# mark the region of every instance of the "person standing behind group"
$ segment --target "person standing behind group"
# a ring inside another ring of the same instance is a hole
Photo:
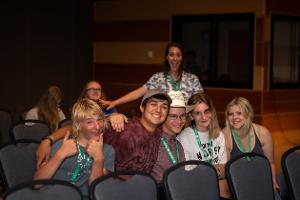
[[[165,69],[163,72],[159,72],[152,75],[148,81],[144,85],[133,91],[113,101],[108,101],[102,100],[101,103],[111,108],[121,104],[127,103],[136,100],[141,97],[145,94],[147,90],[152,89],[159,89],[166,93],[173,91],[181,91],[184,96],[185,102],[186,104],[191,95],[198,93],[202,93],[203,89],[201,85],[197,76],[188,72],[184,71],[183,64],[183,55],[184,51],[182,45],[175,43],[169,43],[165,50],[165,63],[164,61]]]
[[[71,137],[69,137],[70,133],[69,131],[63,139],[53,144],[51,151],[52,156],[48,162],[44,162],[36,171],[34,177],[35,180],[40,179],[48,179],[53,178],[71,182],[72,183],[79,187],[82,192],[85,199],[88,199],[88,190],[89,186],[95,179],[104,175],[114,170],[114,151],[111,146],[103,143],[103,136],[106,126],[105,117],[97,103],[86,98],[83,98],[76,102],[72,110],[73,131]]]
[[[98,81],[93,80],[86,83],[79,97],[79,99],[84,98],[88,98],[98,103],[102,108],[102,110],[106,116],[111,114],[117,112],[116,108],[112,107],[108,109],[108,108],[103,107],[101,103],[102,100],[106,100],[106,96],[103,89],[101,85]]]
[[[186,128],[178,135],[178,139],[182,145],[184,149],[185,155],[186,160],[198,160],[207,162],[213,165],[216,169],[218,174],[219,182],[220,196],[224,198],[229,198],[231,197],[227,183],[225,179],[225,166],[227,159],[225,140],[224,136],[220,129],[215,109],[211,100],[210,97],[204,94],[195,94],[188,100],[188,105],[194,105],[194,108],[189,115],[192,121],[190,126]]]
[[[267,157],[271,165],[273,185],[275,191],[279,191],[279,186],[276,180],[276,171],[274,161],[274,150],[272,137],[268,129],[260,125],[256,124],[252,122],[254,116],[254,112],[252,107],[249,101],[245,98],[241,97],[237,97],[232,100],[227,104],[225,112],[226,122],[226,126],[223,130],[226,137],[227,150],[232,158],[238,155],[248,152],[252,152],[264,155]],[[278,195],[276,195],[276,199],[278,199]]]
[[[25,120],[40,120],[46,122],[49,126],[51,130],[51,131],[55,131],[58,127],[59,122],[65,119],[65,115],[62,110],[61,111],[60,105],[62,98],[62,94],[60,88],[56,86],[50,86],[42,95],[39,100],[36,106],[31,109],[26,113]]]

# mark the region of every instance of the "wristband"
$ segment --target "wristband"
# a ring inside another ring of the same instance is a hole
[[[224,180],[226,178],[222,176],[220,170],[217,168],[216,167],[217,175],[218,180]]]
[[[54,142],[53,138],[49,135],[47,136],[45,136],[41,139],[44,140],[48,139],[50,142],[51,147],[52,146]]]

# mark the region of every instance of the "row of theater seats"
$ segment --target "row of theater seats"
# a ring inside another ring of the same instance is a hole
[[[35,168],[35,151],[38,146],[38,142],[20,141],[16,141],[5,145],[0,149],[0,168],[5,190],[4,199],[53,199],[57,200],[64,199],[81,199],[82,195],[77,189],[71,188],[75,193],[71,192],[74,197],[67,197],[64,195],[69,195],[66,189],[62,189],[58,184],[62,183],[63,187],[67,187],[71,184],[48,180],[44,182],[32,182],[32,178]],[[194,200],[198,199],[209,200],[219,199],[219,191],[217,173],[214,167],[206,162],[198,161],[187,161],[173,166],[165,171],[162,188],[165,192],[165,198],[175,200]],[[234,199],[245,200],[263,200],[274,199],[271,171],[270,165],[266,157],[253,153],[250,153],[240,156],[229,161],[226,165],[226,176]],[[159,194],[157,185],[154,180],[150,175],[139,172],[115,172],[94,181],[90,188],[90,198],[96,200],[154,200],[159,199]],[[282,158],[282,166],[285,177],[287,181],[289,192],[289,199],[300,199],[300,145],[287,151]],[[42,185],[48,185],[40,189],[32,188],[33,184]]]
[[[14,123],[13,124],[12,115],[9,111],[2,109],[0,109],[0,132],[1,144],[8,143],[6,142],[22,139],[29,139],[37,141],[40,141],[43,137],[48,135],[51,133],[50,128],[48,124],[42,121],[38,120],[21,120],[20,122]],[[60,128],[66,125],[71,124],[72,121],[70,119],[66,119],[62,121],[58,124],[59,128]]]

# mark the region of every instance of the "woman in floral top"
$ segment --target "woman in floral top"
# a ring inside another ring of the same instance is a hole
[[[165,53],[165,69],[163,72],[159,72],[152,75],[148,81],[144,85],[133,91],[113,101],[108,101],[102,100],[102,105],[106,105],[108,109],[116,106],[122,104],[130,102],[135,100],[141,97],[145,94],[147,90],[152,89],[159,89],[167,93],[171,91],[180,91],[183,93],[186,103],[191,96],[196,93],[202,93],[203,89],[201,85],[197,76],[193,74],[183,71],[183,48],[180,44],[174,43],[169,43],[166,48]]]

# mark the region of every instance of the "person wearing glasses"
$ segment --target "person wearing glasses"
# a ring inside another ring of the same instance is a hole
[[[88,98],[98,103],[102,108],[102,110],[106,116],[111,114],[117,112],[116,108],[112,107],[113,108],[107,108],[103,106],[102,105],[101,101],[104,100],[106,100],[106,96],[102,87],[100,83],[94,80],[93,80],[86,83],[79,97],[79,99],[84,98]]]
[[[185,157],[183,148],[179,141],[177,141],[176,137],[182,130],[185,125],[187,117],[187,113],[192,110],[193,106],[186,106],[183,95],[180,91],[173,91],[168,94],[172,100],[170,107],[169,112],[165,121],[161,127],[163,133],[159,147],[158,156],[155,164],[152,170],[151,175],[156,179],[157,183],[161,183],[163,178],[163,174],[165,170],[176,164],[180,162],[185,161]]]
[[[115,163],[116,170],[135,170],[150,173],[157,158],[158,144],[160,143],[161,131],[158,127],[164,122],[167,116],[170,105],[172,101],[168,95],[158,90],[149,90],[143,97],[140,107],[141,114],[140,118],[135,118],[128,120],[123,114],[117,113],[113,113],[106,118],[110,121],[110,126],[106,131],[104,138],[105,143],[109,144],[114,147],[116,156]],[[68,131],[72,130],[71,126],[66,126],[52,133],[50,137],[45,138],[40,145],[36,153],[36,167],[39,168],[45,163],[49,162],[50,156],[48,152],[54,142],[64,137]],[[123,125],[121,130],[118,130],[113,124],[117,121],[116,118],[121,119]]]
[[[230,194],[226,179],[225,178],[225,165],[227,161],[227,154],[226,149],[225,138],[219,126],[216,111],[212,102],[209,96],[205,94],[195,94],[191,96],[188,102],[188,105],[195,105],[194,109],[190,112],[189,116],[191,120],[191,124],[180,133],[177,138],[183,146],[186,160],[198,160],[208,162],[216,168],[218,174],[220,194],[221,198],[230,198]]]
[[[115,130],[120,131],[123,129],[124,125],[128,120],[126,116],[116,112],[118,111],[114,108],[108,109],[101,107],[100,99],[105,99],[106,97],[100,83],[94,80],[87,82],[83,88],[78,100],[80,100],[84,98],[87,98],[95,102],[99,105],[99,107],[104,114],[106,118],[110,121],[110,124]],[[68,131],[72,131],[72,127],[71,125],[67,125],[59,129],[52,131],[51,135],[44,138],[41,142],[39,147],[36,152],[36,168],[39,168],[43,163],[48,162],[48,161],[50,157],[50,149],[52,144],[56,141],[64,137],[65,135]]]
[[[151,76],[149,80],[145,84],[133,91],[113,101],[101,100],[101,104],[108,106],[108,108],[112,108],[116,106],[136,100],[140,98],[145,94],[147,90],[154,89],[159,89],[166,93],[173,91],[182,91],[186,104],[191,95],[198,93],[202,93],[203,89],[201,85],[197,76],[184,70],[183,62],[184,60],[184,51],[182,45],[175,43],[169,43],[166,47],[164,56],[165,60],[164,62],[165,70],[162,72],[158,72]]]
[[[36,170],[34,177],[35,180],[42,179],[50,179],[50,178],[68,181],[79,187],[85,199],[89,199],[88,194],[89,186],[95,179],[104,175],[111,171],[114,171],[114,163],[115,155],[113,147],[103,143],[103,135],[107,126],[105,117],[101,110],[100,106],[92,100],[86,98],[82,98],[75,103],[72,109],[72,133],[68,132],[64,137],[64,138],[56,142],[51,148],[51,157],[49,161]]]

